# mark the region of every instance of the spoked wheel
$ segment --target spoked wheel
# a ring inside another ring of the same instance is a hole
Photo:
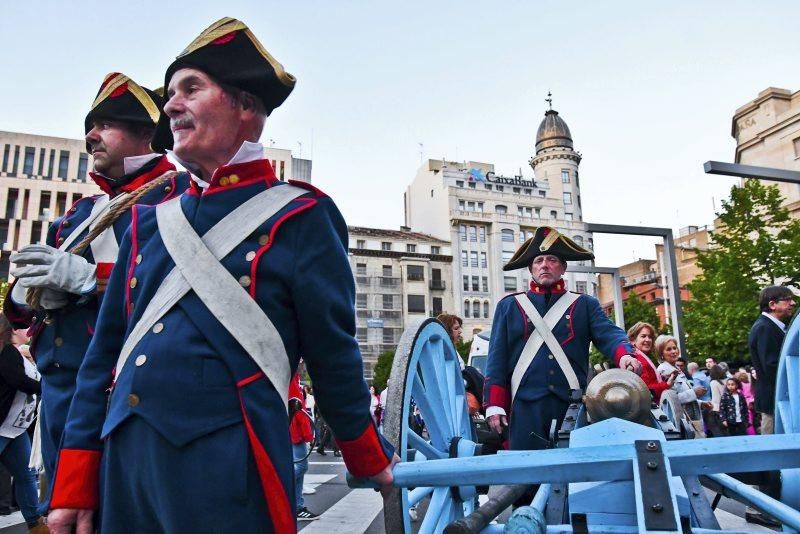
[[[790,325],[782,347],[776,383],[776,395],[774,416],[775,434],[787,434],[800,432],[800,320],[797,315]],[[781,501],[796,509],[800,507],[800,469],[787,469],[781,471],[782,484]]]
[[[459,356],[443,325],[435,319],[428,319],[410,327],[405,331],[399,343],[389,380],[387,406],[384,415],[384,432],[404,462],[423,462],[428,460],[474,456],[476,443],[468,414]],[[476,491],[474,486],[402,488],[384,500],[385,531],[389,534],[442,532],[446,525],[474,511]],[[412,400],[419,409],[427,431],[420,435],[414,432],[409,424]],[[410,509],[419,503],[415,513],[419,516],[412,529]]]

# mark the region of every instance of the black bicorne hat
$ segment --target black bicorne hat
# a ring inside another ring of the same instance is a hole
[[[296,80],[263,46],[246,25],[241,21],[226,17],[214,23],[201,33],[176,59],[168,68],[165,75],[165,87],[169,86],[170,79],[177,70],[184,68],[193,68],[204,72],[219,82],[253,94],[261,100],[269,114],[283,103],[295,86]],[[164,115],[158,125],[153,143],[154,148],[163,149],[171,148],[173,143],[168,117]]]
[[[159,119],[163,100],[156,92],[141,86],[127,76],[121,73],[114,72],[106,75],[88,114],[85,119],[85,131],[86,135],[91,130],[93,121],[100,119],[104,119],[155,126]],[[87,142],[87,151],[91,152],[91,149]]]
[[[534,236],[526,240],[519,248],[508,263],[503,268],[504,272],[529,267],[534,258],[541,255],[554,255],[564,261],[592,260],[595,256],[592,252],[578,245],[571,239],[551,227],[544,226],[536,229]]]

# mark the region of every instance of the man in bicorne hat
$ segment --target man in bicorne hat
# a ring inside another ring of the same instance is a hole
[[[31,349],[42,377],[42,400],[40,426],[43,462],[48,478],[52,477],[67,414],[76,386],[77,373],[92,337],[107,281],[116,260],[120,242],[131,221],[131,206],[134,202],[156,204],[180,194],[189,186],[188,173],[174,173],[175,166],[162,154],[152,152],[150,142],[160,115],[161,97],[155,92],[140,86],[124,74],[111,72],[104,79],[85,121],[85,138],[87,151],[92,154],[94,170],[89,176],[103,190],[103,194],[81,198],[49,227],[46,244],[27,245],[9,257],[13,266],[11,273],[16,279],[11,295],[4,303],[4,311],[17,327],[32,327]]]
[[[509,426],[509,448],[516,450],[544,449],[548,444],[551,422],[555,419],[559,428],[571,400],[578,400],[587,382],[590,342],[618,366],[641,373],[641,366],[632,355],[635,351],[623,330],[611,323],[595,298],[588,295],[569,292],[562,277],[567,268],[567,261],[592,260],[594,255],[551,227],[539,227],[532,238],[524,242],[503,270],[508,271],[528,267],[532,277],[529,291],[507,296],[498,303],[493,320],[486,372],[484,403],[489,424],[498,434]]]
[[[79,374],[79,386],[71,407],[55,477],[49,522],[57,532],[90,527],[98,507],[100,532],[296,532],[296,518],[291,447],[288,430],[287,397],[289,382],[302,356],[313,382],[318,405],[332,428],[349,471],[357,477],[371,477],[388,490],[394,452],[378,433],[369,412],[370,399],[355,334],[354,283],[347,256],[347,227],[331,198],[307,183],[278,181],[258,142],[267,116],[288,97],[296,81],[265,49],[244,23],[227,17],[207,28],[166,70],[167,99],[155,142],[174,134],[174,153],[197,177],[182,198],[154,207],[137,206],[129,235],[123,242],[92,344]],[[116,377],[108,401],[106,392],[112,371]]]

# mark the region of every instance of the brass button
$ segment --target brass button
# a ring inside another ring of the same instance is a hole
[[[137,265],[140,264],[143,258],[141,254],[137,254],[136,259],[135,257],[135,262]]]
[[[552,359],[550,360],[554,359],[554,357],[551,353],[549,356],[548,354],[548,359]]]
[[[59,347],[63,345],[63,338],[59,337],[56,337],[54,341],[55,346]]]
[[[143,354],[136,357],[135,361],[135,365],[138,367],[144,365],[144,364],[147,360],[147,356]]]
[[[247,253],[245,257],[246,261],[251,262],[255,257],[257,252],[251,251]]]
[[[554,375],[554,370],[549,370],[549,374],[552,375]]]
[[[570,319],[570,315],[568,314],[563,317],[566,317],[564,318],[568,320]]]
[[[73,207],[68,210],[70,214],[71,213],[75,213],[77,210],[77,208],[75,207]]]
[[[155,324],[152,329],[153,333],[157,334],[163,331],[164,327],[163,323],[159,322]]]
[[[137,394],[129,394],[127,398],[128,405],[131,407],[135,407],[139,404],[140,400]]]
[[[135,288],[137,284],[137,279],[134,277],[130,279],[130,281],[129,285],[131,289]]]
[[[46,316],[43,322],[45,323],[43,324],[49,325],[53,323],[54,321],[54,320],[50,315]]]
[[[269,236],[265,234],[266,235],[261,235],[258,239],[259,244],[263,246],[267,244],[269,241]]]
[[[69,227],[71,223],[70,222],[69,220],[64,220],[62,224],[62,227],[65,228]]]
[[[55,368],[59,368],[61,367],[60,364],[61,363],[55,362],[54,365]]]
[[[63,244],[63,243],[65,239],[64,237],[59,237],[57,241],[58,246],[59,245]]]
[[[229,177],[225,176],[223,177],[221,177],[218,182],[220,186],[225,186],[229,185],[230,179],[229,181]]]
[[[547,387],[551,390],[554,390],[555,388],[555,386],[551,384],[552,385],[550,385]]]
[[[234,174],[229,177],[229,183],[232,185],[237,184],[240,180],[240,178],[235,174]]]
[[[168,193],[169,192],[173,189],[172,188],[170,185],[166,185],[168,186],[165,186],[164,191]]]
[[[251,283],[251,279],[249,276],[245,275],[241,277],[240,276],[239,281],[240,285],[244,287],[249,287]]]

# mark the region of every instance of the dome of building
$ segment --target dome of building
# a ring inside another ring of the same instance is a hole
[[[539,126],[536,137],[535,151],[538,153],[539,151],[547,148],[560,147],[573,148],[573,144],[570,131],[564,120],[560,118],[557,111],[550,109],[545,113],[545,117]]]

